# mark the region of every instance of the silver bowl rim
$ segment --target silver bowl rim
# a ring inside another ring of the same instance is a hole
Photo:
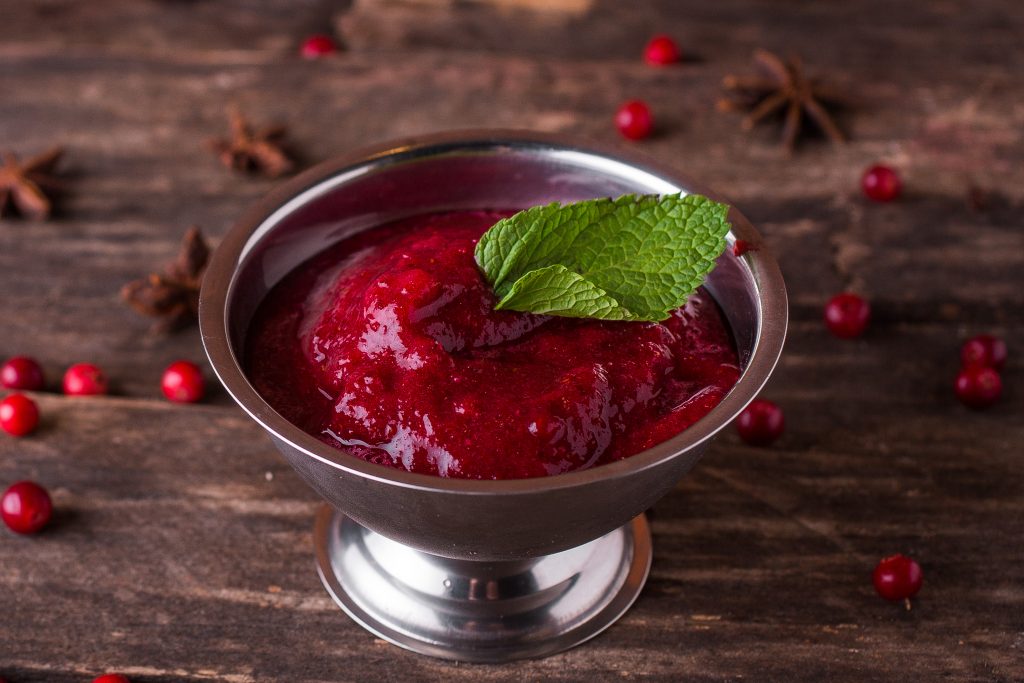
[[[759,333],[741,378],[724,399],[703,418],[676,436],[628,458],[586,469],[551,476],[522,479],[484,480],[443,478],[370,463],[323,442],[282,417],[253,389],[231,345],[228,303],[234,288],[238,268],[255,235],[260,240],[282,217],[282,208],[316,198],[318,187],[335,177],[352,171],[454,153],[498,150],[576,152],[623,164],[669,182],[685,190],[721,199],[679,172],[634,151],[561,135],[518,130],[480,129],[438,133],[375,144],[323,162],[287,180],[246,210],[214,250],[204,275],[199,304],[199,318],[202,340],[214,372],[233,399],[265,430],[297,451],[353,476],[411,489],[470,495],[510,495],[533,494],[588,485],[596,481],[625,478],[658,465],[704,443],[726,426],[755,398],[768,379],[782,351],[788,323],[788,303],[784,281],[776,261],[764,247],[760,235],[737,209],[730,210],[731,240],[740,239],[759,246],[740,257],[757,287],[756,297],[759,304]]]

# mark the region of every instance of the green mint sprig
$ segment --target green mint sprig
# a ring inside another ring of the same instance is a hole
[[[663,321],[701,285],[726,245],[728,206],[699,195],[667,195],[635,195],[533,207],[497,222],[482,236],[475,249],[475,259],[499,299],[495,308],[540,314],[628,321]]]

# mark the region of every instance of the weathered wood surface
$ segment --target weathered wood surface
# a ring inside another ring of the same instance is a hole
[[[102,364],[117,382],[118,396],[90,400],[40,394],[45,426],[31,439],[0,438],[0,484],[31,477],[50,487],[59,512],[53,527],[35,539],[0,533],[0,676],[19,681],[85,681],[105,670],[121,670],[137,681],[567,680],[1024,680],[1024,206],[1023,11],[1018,1],[801,3],[757,1],[618,3],[608,0],[559,3],[563,15],[532,15],[513,1],[489,17],[504,30],[474,30],[487,6],[435,3],[429,22],[402,3],[247,2],[5,2],[0,8],[0,144],[27,155],[63,141],[72,188],[49,223],[0,222],[0,356],[29,352],[42,359],[53,380],[72,361]],[[278,457],[262,433],[219,391],[202,407],[173,407],[159,398],[159,372],[170,359],[203,357],[195,330],[162,339],[116,300],[119,285],[169,258],[189,223],[216,237],[271,183],[229,175],[202,148],[202,140],[223,133],[225,102],[235,101],[256,120],[286,120],[307,163],[385,138],[462,127],[514,125],[614,141],[610,112],[630,96],[649,100],[662,132],[640,147],[728,195],[761,228],[787,275],[793,311],[788,349],[766,394],[787,409],[788,432],[777,448],[750,449],[726,432],[698,468],[654,509],[655,561],[650,582],[634,610],[599,639],[562,655],[508,666],[453,665],[407,653],[367,635],[332,605],[313,572],[310,529],[317,500]],[[840,119],[854,141],[840,150],[811,140],[791,159],[780,153],[770,127],[743,135],[735,118],[713,110],[723,74],[747,71],[750,52],[757,46],[798,53],[857,97],[858,105]],[[951,396],[960,339],[983,330],[1003,335],[1012,347],[1005,400],[984,414],[965,411]],[[910,613],[874,597],[869,574],[877,558],[897,550],[914,555],[924,566],[926,585]],[[829,294],[851,285],[870,296],[877,316],[864,339],[839,343],[824,332],[819,311]],[[868,205],[857,193],[861,168],[880,158],[901,168],[907,198],[890,206]],[[676,68],[653,71],[636,54],[654,31],[673,32],[695,59]],[[302,35],[335,27],[352,48],[336,59],[308,64],[293,55]],[[971,181],[996,193],[988,209],[973,212],[964,200]]]

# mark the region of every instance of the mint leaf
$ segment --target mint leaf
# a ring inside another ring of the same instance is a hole
[[[597,318],[609,320],[639,320],[638,316],[623,306],[614,298],[592,282],[562,265],[554,265],[531,271],[516,281],[495,308],[530,312],[542,314]]]
[[[729,207],[699,195],[636,195],[534,207],[497,222],[479,239],[474,257],[499,299],[496,308],[543,314],[613,320],[664,320],[701,284],[724,249]]]

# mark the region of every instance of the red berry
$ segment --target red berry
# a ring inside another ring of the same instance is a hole
[[[309,37],[304,40],[301,46],[300,51],[301,56],[306,59],[317,59],[334,53],[338,51],[338,46],[332,37],[324,34],[317,34]]]
[[[639,140],[649,136],[653,128],[653,119],[650,109],[643,101],[635,100],[624,103],[615,113],[615,123],[620,133],[628,139]]]
[[[181,403],[194,403],[202,399],[205,393],[205,384],[202,371],[197,365],[188,361],[177,361],[168,366],[162,375],[162,389],[165,396],[171,401]]]
[[[877,202],[888,202],[894,200],[902,193],[902,183],[900,177],[892,168],[882,165],[874,165],[866,170],[862,177],[862,190],[867,197]]]
[[[29,357],[21,356],[8,359],[0,368],[0,386],[11,389],[34,391],[42,390],[45,384],[43,372],[38,362]]]
[[[93,679],[92,683],[130,683],[130,680],[126,676],[119,674],[105,674]]]
[[[736,257],[739,257],[748,252],[758,250],[749,242],[742,239],[736,239],[733,248],[733,252]]]
[[[754,446],[768,446],[778,439],[784,431],[785,421],[783,412],[779,406],[770,401],[758,399],[753,401],[741,412],[736,421],[737,429],[740,436],[747,443]]]
[[[0,401],[0,429],[14,436],[24,436],[35,430],[39,421],[39,411],[34,401],[21,394],[12,394]]]
[[[7,489],[0,500],[0,516],[8,527],[13,531],[20,534],[33,534],[42,529],[50,519],[52,511],[52,504],[48,493],[42,486],[30,481],[22,481],[14,484]]]
[[[93,364],[81,363],[73,365],[67,369],[63,379],[63,389],[65,394],[78,396],[107,394],[108,389],[108,382],[102,370]]]
[[[961,351],[961,359],[963,367],[989,367],[999,371],[1003,368],[1007,359],[1007,348],[1005,343],[1002,339],[989,335],[978,335],[966,341],[963,345]]]
[[[873,571],[873,581],[875,589],[880,596],[888,600],[906,600],[916,595],[922,587],[923,577],[921,568],[915,560],[899,554],[881,559]]]
[[[663,34],[652,37],[644,49],[644,58],[647,63],[653,66],[666,66],[680,61],[681,57],[681,52],[676,42],[668,35]]]
[[[824,319],[829,330],[834,336],[845,339],[860,336],[865,330],[870,319],[871,311],[870,306],[866,300],[854,293],[841,293],[831,298],[826,305],[824,311]]]
[[[960,401],[967,406],[976,409],[986,408],[994,404],[999,398],[1002,392],[1002,382],[1000,376],[994,369],[986,367],[968,367],[961,370],[955,380],[955,392]]]

